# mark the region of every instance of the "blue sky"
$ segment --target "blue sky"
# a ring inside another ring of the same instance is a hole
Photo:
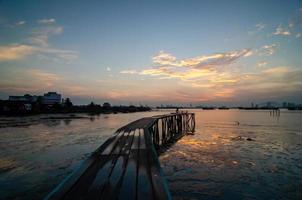
[[[38,94],[49,91],[57,91],[73,99],[75,103],[87,103],[92,100],[99,103],[109,101],[118,104],[138,103],[154,105],[169,103],[178,104],[247,104],[251,102],[280,101],[293,101],[301,104],[302,69],[301,62],[302,42],[302,1],[143,1],[6,1],[1,0],[0,5],[0,98],[6,99],[8,95],[29,93]]]

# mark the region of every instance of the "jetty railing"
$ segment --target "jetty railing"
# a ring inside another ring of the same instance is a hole
[[[194,113],[182,112],[143,118],[130,123],[118,129],[114,135],[107,140],[83,162],[81,166],[75,171],[50,193],[45,199],[82,199],[141,199],[172,199],[158,159],[158,151],[160,147],[178,139],[186,133],[193,133],[195,130],[195,117]]]
[[[195,129],[195,114],[193,113],[183,112],[181,113],[172,113],[168,115],[164,115],[156,116],[152,117],[155,119],[153,123],[149,125],[148,129],[150,134],[152,138],[153,143],[156,149],[160,148],[159,147],[174,141],[175,140],[179,139],[183,134],[190,133],[194,133]]]

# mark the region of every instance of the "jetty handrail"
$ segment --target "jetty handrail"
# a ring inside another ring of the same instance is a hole
[[[186,133],[194,133],[195,131],[195,114],[193,113],[184,112],[180,112],[178,113],[174,113],[163,115],[153,116],[154,121],[148,126],[149,132],[151,136],[154,145],[157,150],[161,145],[165,145],[173,140],[177,139],[182,136]]]

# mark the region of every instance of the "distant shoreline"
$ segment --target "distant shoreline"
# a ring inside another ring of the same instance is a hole
[[[27,110],[21,111],[2,111],[0,112],[0,116],[5,116],[10,117],[8,116],[15,117],[30,116],[44,114],[86,114],[90,115],[105,114],[110,114],[127,113],[144,112],[153,110],[149,107],[139,106],[140,107],[134,106],[121,106],[103,107],[96,105],[92,106],[73,106],[67,109],[54,109],[35,111],[25,111]]]
[[[212,110],[228,110],[232,109],[232,110],[236,109],[241,110],[266,110],[270,111],[277,110],[301,111],[302,109],[301,107],[293,108],[265,108],[267,107],[261,108],[239,107],[158,107],[154,108],[139,106],[141,107],[131,106],[114,106],[107,108],[101,107],[95,106],[97,107],[77,106],[73,106],[67,110],[46,110],[38,112],[30,111],[22,111],[24,112],[17,111],[13,111],[5,112],[1,111],[0,114],[1,117],[16,117],[31,116],[47,114],[85,114],[89,115],[108,114],[132,113],[141,112],[145,112],[159,109],[166,110],[176,109],[176,108],[185,110],[186,109]]]
[[[280,110],[284,109],[289,110],[302,110],[302,107],[285,108],[281,107],[271,107],[273,108],[265,107],[254,108],[248,107],[156,107],[156,109],[188,109],[192,109],[209,110],[227,110],[231,109],[246,110]]]

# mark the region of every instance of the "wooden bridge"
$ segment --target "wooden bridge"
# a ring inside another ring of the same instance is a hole
[[[73,173],[68,177],[47,196],[46,199],[141,199],[171,199],[171,196],[158,159],[158,151],[167,144],[172,143],[185,134],[194,132],[195,128],[195,117],[194,113],[181,112],[183,113],[175,113],[144,118],[138,120],[118,129],[114,135],[106,141]]]

